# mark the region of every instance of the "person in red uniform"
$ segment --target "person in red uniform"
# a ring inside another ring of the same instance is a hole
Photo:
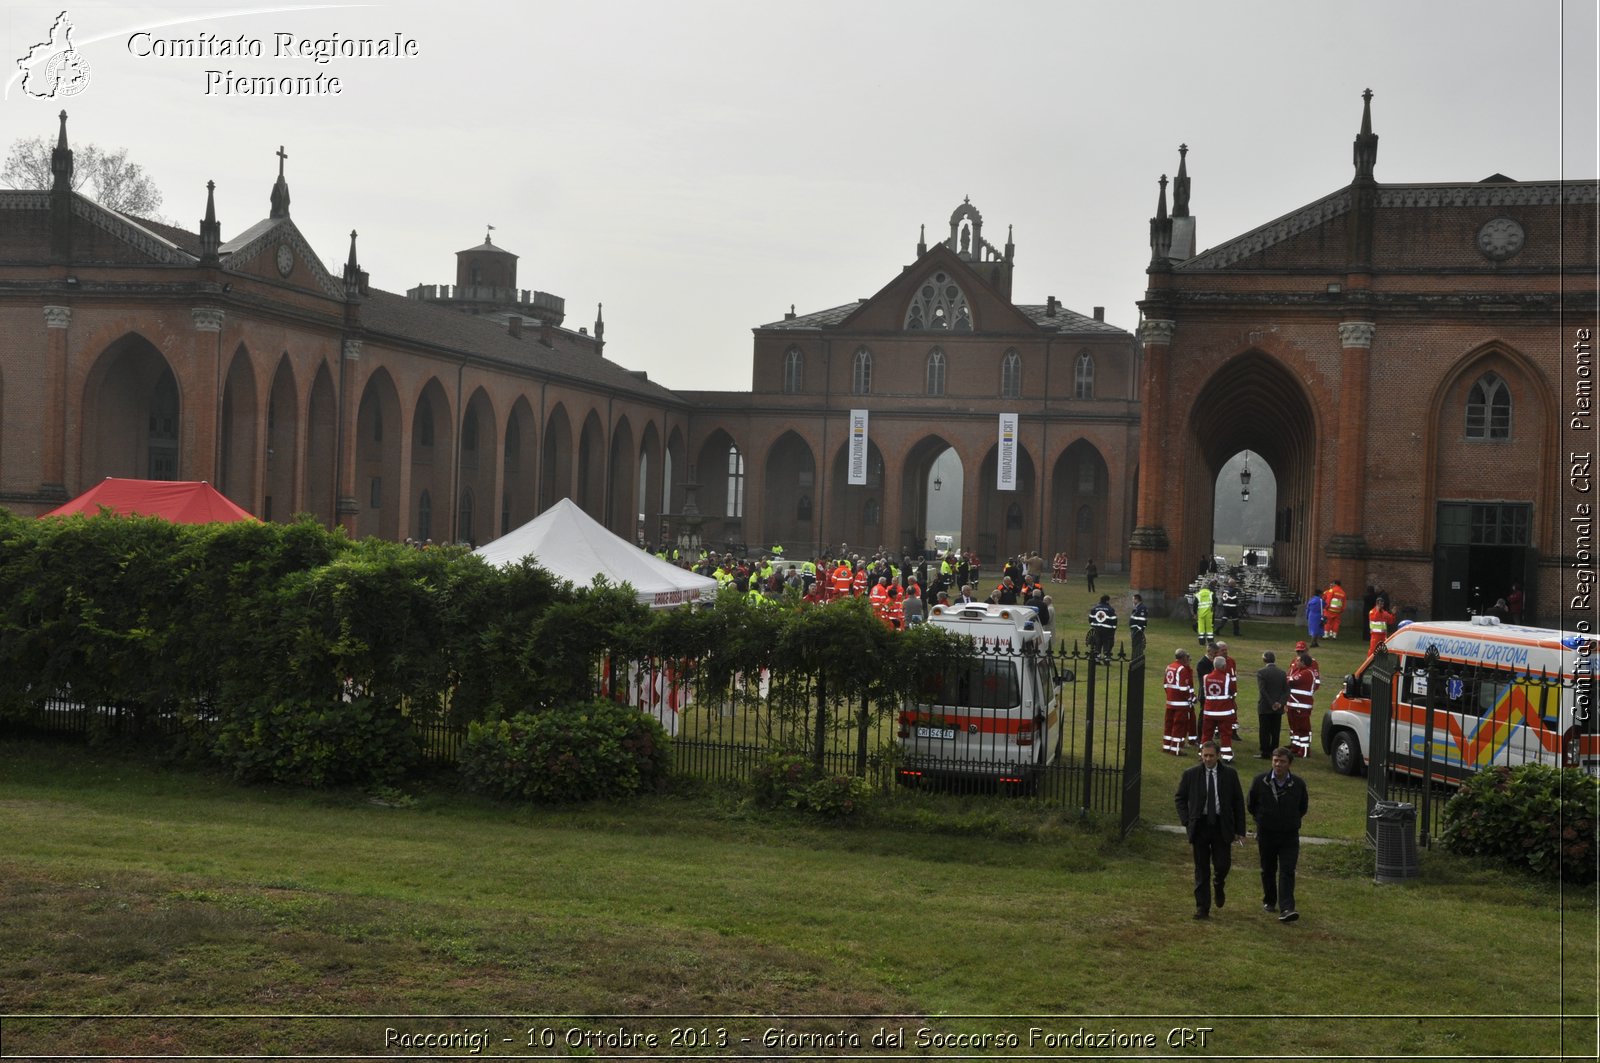
[[[1311,749],[1311,723],[1315,691],[1320,683],[1315,664],[1307,652],[1301,652],[1292,660],[1289,672],[1289,700],[1287,706],[1287,719],[1291,735],[1290,747],[1296,757],[1309,757]]]
[[[1237,677],[1223,663],[1214,658],[1212,669],[1201,682],[1202,708],[1201,733],[1201,746],[1212,740],[1218,744],[1221,757],[1225,763],[1231,763],[1234,758],[1232,742],[1236,731],[1237,710],[1235,698]]]
[[[1184,745],[1191,733],[1193,709],[1195,696],[1193,671],[1189,663],[1189,653],[1180,647],[1174,654],[1174,659],[1167,667],[1164,680],[1166,705],[1163,740],[1163,752],[1178,756],[1183,756]]]
[[[869,595],[869,600],[876,615],[886,624],[888,623],[888,577],[881,577],[872,585]]]
[[[1334,580],[1323,594],[1323,629],[1324,637],[1336,640],[1338,636],[1341,616],[1346,606],[1346,595],[1339,580]]]
[[[1388,596],[1380,593],[1373,608],[1368,615],[1368,623],[1370,639],[1369,652],[1375,652],[1380,642],[1384,641],[1397,619],[1395,614],[1390,610]]]

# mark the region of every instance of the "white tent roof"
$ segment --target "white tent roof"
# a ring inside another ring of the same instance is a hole
[[[541,515],[473,552],[493,565],[509,565],[528,557],[555,575],[585,587],[599,574],[613,584],[627,583],[634,589],[640,602],[654,608],[665,608],[716,595],[717,582],[665,562],[610,532],[567,497]]]

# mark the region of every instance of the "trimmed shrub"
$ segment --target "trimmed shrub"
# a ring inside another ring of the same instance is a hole
[[[854,776],[831,774],[821,771],[803,755],[793,752],[772,754],[764,758],[753,773],[753,792],[756,803],[767,808],[784,807],[825,818],[838,819],[853,816],[861,809],[869,793],[869,787],[865,780]]]
[[[1527,764],[1516,768],[1496,767],[1470,776],[1446,806],[1441,841],[1455,852],[1483,857],[1549,878],[1560,877],[1577,884],[1593,882],[1596,877],[1595,833],[1600,802],[1600,783],[1575,768],[1560,769],[1540,764]]]
[[[509,719],[471,722],[460,756],[460,770],[471,789],[493,797],[551,803],[619,797],[662,788],[671,769],[667,735],[656,720],[632,708],[606,701],[595,701],[517,715]]]
[[[362,695],[328,700],[300,699],[282,702],[266,695],[234,707],[219,725],[211,747],[212,754],[241,781],[270,782],[318,787],[342,785],[379,786],[399,782],[418,767],[420,756],[415,732],[405,714]]]

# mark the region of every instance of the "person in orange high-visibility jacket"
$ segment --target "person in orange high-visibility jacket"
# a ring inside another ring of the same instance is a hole
[[[1380,594],[1373,608],[1368,615],[1368,624],[1370,640],[1368,652],[1375,652],[1380,642],[1384,641],[1397,617],[1390,609],[1387,597]]]
[[[888,621],[888,598],[889,594],[887,577],[881,577],[872,585],[869,595],[869,600],[876,615],[887,624]]]
[[[859,563],[852,582],[852,593],[857,597],[867,594],[868,586],[868,575],[866,563]]]
[[[830,583],[830,598],[841,598],[849,595],[853,576],[851,568],[848,561],[841,560],[831,574]]]
[[[896,583],[889,584],[886,606],[888,625],[895,630],[903,630],[905,622],[904,599],[900,586]]]
[[[1315,691],[1321,680],[1315,662],[1307,652],[1303,651],[1296,654],[1288,674],[1289,690],[1289,700],[1287,704],[1287,716],[1291,737],[1290,749],[1297,758],[1310,756],[1312,731],[1311,722]]]
[[[1323,635],[1330,639],[1338,639],[1341,615],[1346,606],[1346,595],[1339,580],[1334,580],[1323,594]]]

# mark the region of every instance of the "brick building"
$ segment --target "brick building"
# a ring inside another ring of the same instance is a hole
[[[1564,601],[1560,587],[1585,545],[1573,532],[1569,456],[1594,452],[1588,341],[1596,326],[1596,182],[1514,181],[1498,174],[1475,183],[1379,184],[1369,91],[1354,148],[1354,178],[1347,187],[1205,251],[1196,243],[1186,159],[1180,158],[1170,215],[1162,177],[1141,330],[1145,359],[1138,518],[1133,538],[1132,582],[1149,601],[1173,605],[1210,553],[1215,492],[1241,488],[1216,482],[1223,464],[1244,450],[1270,465],[1277,478],[1275,553],[1281,573],[1301,595],[1338,577],[1356,595],[1373,584],[1422,616],[1459,617],[1522,584],[1537,619],[1553,620]]]
[[[752,392],[680,392],[695,408],[692,439],[708,536],[811,549],[817,544],[923,550],[942,530],[986,560],[1028,551],[1068,551],[1076,564],[1095,557],[1103,568],[1123,568],[1133,509],[1128,474],[1138,447],[1137,344],[1129,333],[1105,322],[1101,307],[1088,316],[1065,309],[1052,295],[1043,305],[1012,302],[1015,247],[1009,233],[1003,248],[984,239],[982,214],[967,200],[951,214],[948,239],[931,245],[919,239],[915,260],[869,298],[756,327]],[[850,475],[853,410],[866,413],[855,480]],[[743,479],[743,501],[730,495],[731,472]],[[1002,489],[1001,462],[1014,474]],[[1001,428],[1003,416],[1014,426],[1010,439]]]
[[[304,512],[360,535],[479,542],[494,538],[568,495],[622,536],[638,534],[638,513],[664,509],[663,472],[675,451],[681,468],[691,409],[679,396],[604,358],[603,325],[567,330],[560,298],[516,287],[516,256],[486,241],[458,254],[456,284],[420,286],[403,296],[372,288],[358,263],[355,233],[342,272],[328,270],[294,225],[282,156],[265,217],[224,242],[211,191],[198,234],[117,214],[71,190],[72,159],[63,111],[50,190],[0,192],[0,503],[21,514],[41,513],[108,476],[206,480],[251,512],[273,520]]]
[[[753,393],[675,393],[605,358],[604,321],[571,331],[559,296],[518,287],[516,255],[491,240],[457,253],[455,284],[420,285],[401,295],[373,288],[359,265],[355,233],[342,272],[327,269],[293,223],[282,151],[264,217],[224,241],[212,191],[198,234],[113,212],[74,192],[63,112],[49,190],[0,192],[0,404],[0,503],[23,514],[44,512],[108,476],[207,480],[245,509],[272,520],[304,512],[360,535],[484,543],[569,496],[618,535],[654,541],[667,532],[809,553],[826,543],[921,545],[925,495],[944,484],[930,469],[942,452],[962,495],[952,531],[988,554],[1054,546],[1055,529],[1068,527],[1076,554],[1120,561],[1133,514],[1120,472],[1137,446],[1132,335],[1057,305],[1015,306],[1010,301],[1013,250],[988,244],[977,209],[966,203],[953,215],[949,242],[919,249],[918,262],[871,300],[758,328]],[[873,414],[865,484],[849,485],[843,470],[846,421],[855,407]],[[1014,490],[996,490],[999,413],[1018,416]]]

